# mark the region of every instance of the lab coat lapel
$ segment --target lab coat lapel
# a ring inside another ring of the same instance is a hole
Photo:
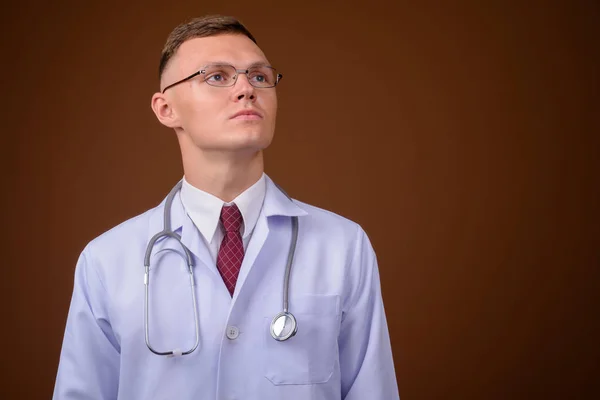
[[[264,203],[245,254],[237,281],[233,299],[235,301],[243,287],[243,285],[261,251],[265,248],[265,243],[268,239],[269,235],[269,217],[278,216],[298,216],[307,215],[307,212],[294,202],[266,175],[266,190]]]
[[[250,271],[267,238],[269,231],[267,220],[261,211],[261,214],[258,219],[251,238],[245,253],[237,280],[233,298],[235,300],[242,287],[244,282]]]

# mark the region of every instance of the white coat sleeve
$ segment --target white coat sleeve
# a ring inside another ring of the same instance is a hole
[[[370,242],[362,228],[359,227],[354,252],[346,279],[349,292],[344,302],[339,343],[342,390],[342,400],[390,400],[399,399],[390,341],[381,292],[379,272],[376,257]]]
[[[53,399],[58,400],[81,399],[117,399],[119,368],[119,346],[111,327],[108,312],[108,297],[104,286],[94,265],[89,246],[82,252],[75,270],[74,287],[64,335],[55,385]]]

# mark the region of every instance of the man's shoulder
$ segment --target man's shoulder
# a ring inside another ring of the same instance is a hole
[[[338,249],[347,248],[354,248],[358,249],[362,247],[369,252],[374,254],[374,250],[371,244],[368,234],[358,222],[329,210],[295,200],[292,200],[308,214],[299,217],[300,229],[307,229],[309,234],[316,241],[325,245],[335,245]]]
[[[362,231],[362,227],[356,222],[348,218],[330,210],[313,205],[294,199],[293,201],[302,209],[307,212],[307,215],[301,216],[299,221],[304,221],[319,230],[330,233],[333,231],[340,232],[342,231],[354,235],[359,231]]]
[[[125,247],[130,246],[137,240],[146,240],[149,230],[150,221],[159,206],[147,210],[124,221],[102,233],[90,241],[88,245],[98,252],[113,251],[117,248],[123,246]]]

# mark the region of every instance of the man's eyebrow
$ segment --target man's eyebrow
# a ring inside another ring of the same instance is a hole
[[[264,61],[258,61],[249,65],[248,68],[250,68],[260,66],[270,66],[270,64],[268,62]]]
[[[212,65],[233,65],[231,62],[219,60],[215,60],[213,61],[208,62],[203,66]],[[266,61],[256,61],[247,66],[248,69],[253,67],[260,66],[270,66],[270,64]],[[233,66],[235,67],[239,69],[241,69],[237,66]]]

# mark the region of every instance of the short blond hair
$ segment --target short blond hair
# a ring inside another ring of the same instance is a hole
[[[202,17],[198,17],[177,26],[169,35],[162,51],[159,66],[159,79],[161,78],[164,71],[170,60],[175,54],[179,47],[186,41],[194,38],[214,36],[225,34],[238,34],[246,36],[255,43],[257,43],[256,39],[242,23],[234,17],[217,15],[210,15]]]

